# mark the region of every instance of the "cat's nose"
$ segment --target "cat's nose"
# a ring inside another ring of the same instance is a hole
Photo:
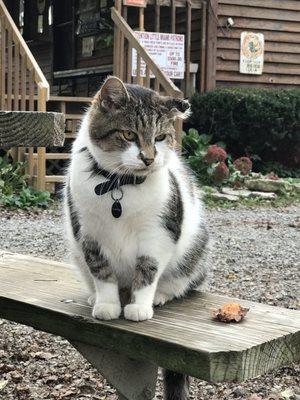
[[[142,158],[142,160],[146,166],[150,166],[154,161],[154,158]]]
[[[154,163],[156,151],[155,149],[147,149],[145,150],[141,150],[139,154],[139,157],[147,167]]]

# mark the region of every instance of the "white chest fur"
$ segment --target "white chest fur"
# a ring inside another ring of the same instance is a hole
[[[82,234],[90,236],[99,243],[104,254],[111,260],[116,274],[124,276],[122,280],[130,280],[135,265],[136,259],[141,249],[147,242],[149,248],[153,247],[152,241],[156,242],[159,235],[166,236],[166,240],[169,240],[167,233],[158,229],[160,223],[159,219],[163,212],[164,205],[167,201],[169,193],[168,176],[168,169],[164,168],[150,175],[141,185],[126,185],[122,186],[123,197],[121,201],[122,213],[121,218],[114,218],[111,212],[113,201],[110,192],[99,196],[95,194],[94,188],[98,184],[108,180],[100,175],[92,177],[89,167],[89,163],[85,152],[77,152],[73,157],[70,172],[70,186],[73,199],[79,214]]]

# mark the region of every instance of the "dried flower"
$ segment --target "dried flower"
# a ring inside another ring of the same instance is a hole
[[[208,163],[220,162],[224,162],[226,160],[227,156],[227,154],[225,150],[217,145],[210,145],[208,148],[207,153],[204,158],[204,161]]]
[[[240,322],[246,315],[249,310],[248,308],[244,308],[238,303],[227,303],[217,310],[213,310],[213,319],[223,322],[229,323],[230,322]]]
[[[229,170],[226,164],[222,161],[223,162],[219,162],[215,169],[213,173],[213,178],[216,183],[220,183],[228,178],[230,174]]]
[[[247,157],[240,157],[234,161],[234,165],[236,169],[242,173],[242,175],[247,175],[251,172],[252,168],[252,161]]]

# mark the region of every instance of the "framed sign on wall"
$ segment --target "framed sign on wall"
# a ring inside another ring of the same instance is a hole
[[[263,73],[264,57],[264,35],[260,33],[246,32],[241,32],[241,38],[240,61],[240,73],[247,74],[261,75]]]

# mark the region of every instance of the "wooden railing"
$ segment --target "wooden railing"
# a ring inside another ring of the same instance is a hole
[[[167,95],[177,98],[183,98],[183,92],[173,83],[171,79],[167,77],[158,65],[154,61],[145,48],[144,48],[136,37],[133,31],[117,9],[114,6],[111,11],[111,15],[115,25],[114,65],[115,67],[114,73],[127,83],[135,82],[149,88],[151,86],[156,90],[162,92]],[[135,49],[137,54],[137,60],[136,77],[131,77],[132,61],[132,49]],[[142,76],[142,65],[143,61],[145,65],[145,77]],[[126,58],[124,52],[126,48],[127,53]]]
[[[29,111],[46,111],[46,103],[50,96],[49,85],[45,77],[27,45],[14,22],[2,0],[0,0],[0,65],[1,69],[0,78],[0,110]],[[35,163],[34,156],[34,149],[29,147],[28,166],[28,172],[31,177],[36,176],[35,186],[41,190],[45,189],[45,182],[46,168],[45,157],[46,149],[42,147],[37,147],[37,163]],[[25,149],[21,147],[12,151],[15,159],[22,159]],[[36,173],[34,170],[36,164]]]

